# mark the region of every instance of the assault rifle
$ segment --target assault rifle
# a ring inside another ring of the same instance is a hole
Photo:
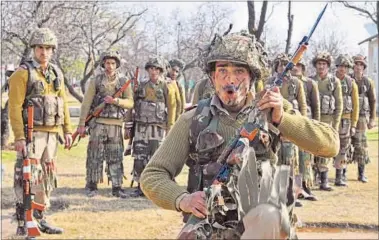
[[[88,127],[89,122],[93,119],[99,116],[100,114],[104,109],[106,105],[105,101],[98,106],[96,107],[94,112],[88,115],[86,119],[85,120],[85,126]],[[131,78],[129,81],[128,79],[122,87],[115,93],[112,96],[113,98],[117,98],[121,96],[123,92],[127,89],[131,82]],[[74,144],[75,141],[79,134],[78,130],[77,132],[76,130],[72,136],[72,143],[70,147],[67,148],[70,149],[78,144],[80,140],[80,135],[79,138],[78,143]],[[137,67],[135,76],[139,76],[138,75],[139,68]]]
[[[32,150],[33,132],[33,128],[34,108],[33,104],[29,101],[27,108],[27,113],[28,117],[25,125],[26,141],[26,145],[27,149],[26,154],[24,151],[23,170],[23,207],[19,206],[16,213],[19,224],[18,225],[17,234],[21,235],[26,232],[24,231],[26,226],[28,240],[29,239],[33,239],[36,237],[41,235],[41,233],[36,222],[33,218],[33,210],[37,210],[44,211],[46,206],[34,202],[34,194],[31,193],[31,188],[32,174],[31,169],[33,164],[38,164],[38,159],[29,158],[29,154]]]

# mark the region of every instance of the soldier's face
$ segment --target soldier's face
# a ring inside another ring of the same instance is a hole
[[[157,81],[159,77],[160,73],[160,68],[159,68],[152,66],[148,68],[148,71],[150,80],[155,81]]]
[[[320,60],[316,62],[316,68],[317,74],[322,75],[320,76],[324,76],[328,73],[329,69],[328,64],[326,61],[322,61]]]
[[[41,45],[36,45],[34,48],[34,55],[36,59],[40,64],[44,64],[49,62],[51,60],[53,53],[53,47],[49,46]]]
[[[171,68],[170,72],[170,76],[172,80],[177,80],[177,78],[179,75],[179,67],[175,66]]]
[[[336,73],[338,77],[339,76],[342,77],[346,75],[348,71],[348,68],[347,67],[343,65],[340,65],[338,66],[337,67]]]
[[[357,75],[362,75],[364,71],[364,64],[363,64],[360,62],[356,62],[354,66],[354,74]]]
[[[215,88],[215,92],[225,106],[231,107],[235,107],[239,106],[244,103],[247,93],[249,89],[251,76],[249,71],[247,65],[238,64],[234,64],[230,62],[224,61],[218,61],[215,66],[215,70],[212,74],[212,81]]]
[[[105,60],[104,65],[105,69],[108,74],[114,74],[117,67],[117,63],[115,59],[110,58]]]
[[[302,65],[300,64],[296,64],[291,71],[291,74],[295,76],[301,76],[302,74]]]
[[[279,63],[277,69],[277,73],[282,73],[284,70],[287,63],[288,62],[283,61],[279,61],[281,62]]]

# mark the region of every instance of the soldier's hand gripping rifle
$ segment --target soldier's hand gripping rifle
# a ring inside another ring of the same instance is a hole
[[[34,194],[31,193],[32,170],[32,166],[38,163],[38,159],[29,158],[29,154],[32,150],[33,132],[33,127],[34,109],[33,104],[29,101],[27,108],[27,113],[28,117],[25,125],[26,141],[26,152],[23,152],[23,202],[23,206],[20,208],[18,208],[18,211],[23,211],[16,213],[19,223],[17,233],[21,233],[26,226],[27,234],[27,239],[33,239],[36,237],[42,235],[37,225],[37,223],[33,218],[33,210],[37,210],[44,211],[46,206],[34,202]]]
[[[89,122],[93,119],[99,116],[100,114],[103,110],[106,105],[105,101],[98,106],[95,109],[93,113],[89,114],[85,120],[85,126],[88,127]],[[121,96],[126,89],[127,89],[130,84],[132,80],[130,79],[126,81],[124,85],[122,85],[120,89],[115,93],[111,96],[114,98],[117,98]],[[79,133],[78,131],[75,131],[73,135],[72,136],[72,143],[70,147],[68,148],[69,150],[73,147],[77,145],[79,143],[74,144],[77,137],[78,137]],[[137,66],[136,72],[136,76],[138,76],[138,73],[139,69]],[[80,139],[80,135],[79,138],[78,143]]]

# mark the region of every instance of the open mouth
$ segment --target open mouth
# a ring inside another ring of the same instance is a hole
[[[232,94],[236,93],[237,89],[238,88],[233,85],[228,85],[224,87],[225,92],[229,95],[234,95]]]

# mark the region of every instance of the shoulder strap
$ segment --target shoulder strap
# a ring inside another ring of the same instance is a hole
[[[348,75],[346,78],[346,79],[349,91],[349,95],[351,95],[352,89],[352,80],[353,82],[352,77],[351,79]]]
[[[307,91],[308,96],[311,97],[313,89],[313,81],[315,81],[311,79],[307,79],[306,83]]]
[[[32,73],[32,69],[34,69],[34,67],[31,62],[27,61],[25,61],[21,63],[20,66],[25,66],[28,72],[27,87],[26,95],[25,97],[29,96],[31,94],[32,88],[33,83],[36,81],[34,74]]]
[[[196,145],[198,136],[200,132],[207,128],[212,118],[212,114],[210,110],[211,97],[207,99],[203,99],[198,102],[195,113],[192,119],[190,130],[190,152],[194,153],[195,151],[196,153]]]

